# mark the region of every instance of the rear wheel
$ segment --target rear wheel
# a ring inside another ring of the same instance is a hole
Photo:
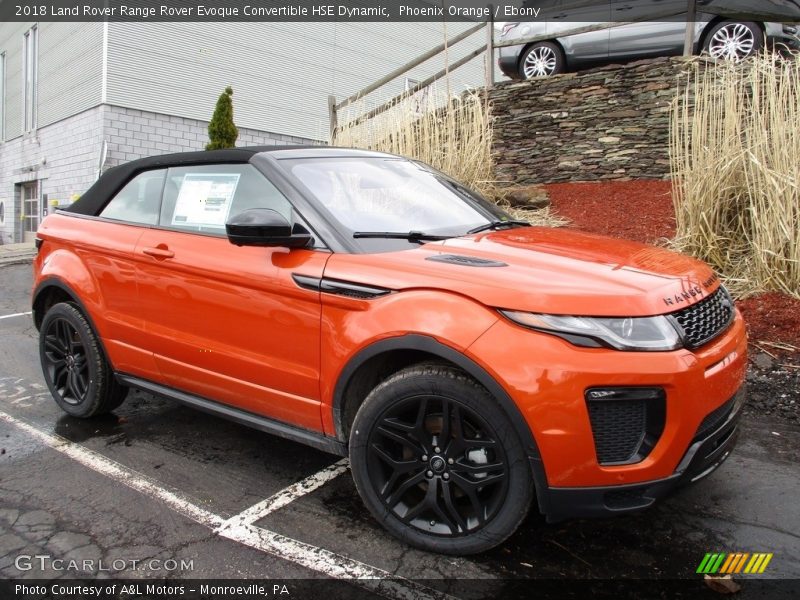
[[[550,42],[539,42],[526,49],[520,59],[519,66],[519,73],[523,79],[528,79],[538,77],[549,77],[558,74],[563,73],[565,69],[565,60],[564,55],[560,47],[554,43]]]
[[[45,380],[54,399],[61,409],[72,416],[85,418],[111,411],[123,402],[128,389],[118,383],[101,349],[99,341],[83,314],[74,305],[60,302],[49,309],[43,319],[40,329],[39,351]]]
[[[764,46],[764,35],[757,23],[751,22],[724,21],[718,24],[711,29],[706,37],[704,50],[713,58],[737,61],[743,60],[759,52]]]
[[[417,548],[451,554],[469,554],[485,551],[499,544],[514,532],[526,515],[533,496],[533,487],[529,464],[513,426],[489,392],[461,371],[450,366],[418,365],[398,372],[373,390],[357,412],[350,434],[350,456],[353,475],[358,491],[372,515],[397,537]]]

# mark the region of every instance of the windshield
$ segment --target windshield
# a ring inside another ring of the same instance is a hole
[[[509,216],[494,205],[427,166],[406,159],[387,157],[347,157],[298,159],[287,161],[292,174],[303,183],[342,228],[351,233],[382,232],[402,233],[413,232],[434,236],[459,236],[474,228],[499,220],[509,220]],[[409,244],[408,240],[395,240],[391,247],[396,248]],[[360,244],[373,244],[364,240],[359,240]]]

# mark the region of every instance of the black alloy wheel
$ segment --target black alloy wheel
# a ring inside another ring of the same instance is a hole
[[[434,365],[422,365],[403,370],[373,390],[356,416],[351,433],[351,460],[357,486],[371,512],[393,533],[406,541],[424,549],[457,554],[480,552],[498,544],[514,531],[526,514],[532,495],[530,468],[512,426],[488,392],[456,368]]]
[[[56,317],[49,321],[47,329],[43,332],[44,340],[44,367],[47,379],[52,382],[53,388],[64,403],[74,406],[84,401],[89,388],[90,377],[89,366],[86,353],[86,349],[75,327],[63,317]]]
[[[111,411],[123,402],[127,394],[127,388],[118,383],[101,347],[100,342],[87,320],[77,307],[70,303],[57,303],[48,310],[41,323],[39,341],[40,359],[45,380],[53,398],[62,410],[71,416],[85,418]]]

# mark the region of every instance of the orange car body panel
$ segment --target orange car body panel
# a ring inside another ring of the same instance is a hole
[[[554,336],[528,330],[507,320],[497,309],[572,315],[615,316],[652,316],[677,311],[713,293],[720,284],[710,268],[699,261],[661,249],[564,230],[527,228],[467,236],[396,252],[364,254],[233,246],[224,238],[116,224],[100,219],[56,214],[45,218],[38,235],[46,242],[36,260],[34,289],[50,278],[65,279],[89,312],[115,370],[150,379],[292,425],[335,436],[334,389],[345,367],[356,354],[377,341],[412,334],[426,335],[467,356],[495,378],[517,405],[537,443],[550,487],[577,487],[635,483],[672,475],[704,416],[732,397],[743,381],[746,359],[746,336],[740,314],[726,332],[696,351],[624,352],[599,348],[580,348]],[[667,391],[667,417],[664,432],[650,454],[639,463],[621,466],[598,465],[583,392],[591,386],[661,386]],[[371,300],[334,296],[297,286],[293,274],[344,280],[392,289],[393,293]],[[470,268],[425,259],[447,253],[476,256],[506,263],[500,268]],[[168,260],[145,251],[153,248],[173,253]]]

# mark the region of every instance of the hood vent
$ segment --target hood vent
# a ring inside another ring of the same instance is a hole
[[[450,254],[442,254],[428,257],[425,260],[471,267],[504,267],[508,266],[506,263],[493,260],[470,256]]]

